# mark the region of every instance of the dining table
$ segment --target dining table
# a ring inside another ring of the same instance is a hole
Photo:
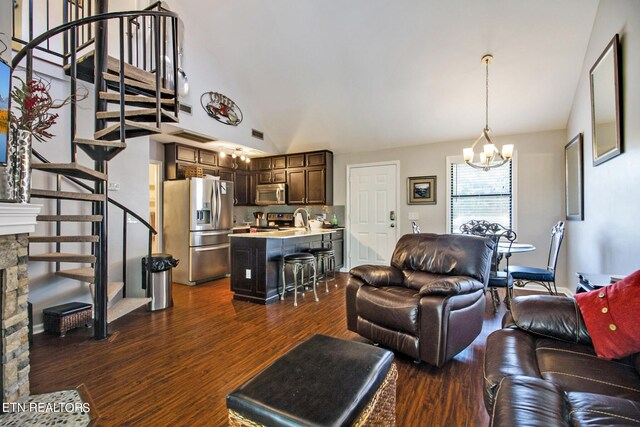
[[[516,254],[530,252],[537,250],[534,245],[526,243],[519,243],[499,242],[497,252],[498,252],[497,259],[497,269],[500,270],[500,264],[503,257],[509,258],[511,255]]]
[[[522,253],[531,252],[536,250],[536,247],[534,245],[526,243],[515,243],[510,244],[507,242],[500,242],[498,245],[498,253],[502,255],[508,255]]]

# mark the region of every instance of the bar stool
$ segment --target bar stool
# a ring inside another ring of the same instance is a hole
[[[328,281],[332,280],[336,288],[338,285],[336,280],[335,265],[335,251],[331,248],[311,248],[308,252],[314,256],[317,265],[320,270],[322,275],[322,279],[325,284],[326,292],[328,292]],[[331,278],[328,277],[329,270],[331,273]],[[322,261],[322,270],[320,267]]]
[[[279,300],[284,300],[286,289],[286,283],[285,272],[287,264],[292,267],[294,279],[294,306],[297,306],[298,273],[301,273],[301,284],[304,290],[304,271],[305,267],[313,267],[313,280],[312,284],[315,302],[319,301],[316,292],[316,264],[315,257],[309,253],[293,253],[284,256],[282,260],[282,292]]]

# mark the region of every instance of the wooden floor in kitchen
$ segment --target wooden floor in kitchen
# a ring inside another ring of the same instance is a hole
[[[174,307],[165,311],[150,313],[140,309],[110,325],[110,340],[92,341],[90,329],[71,331],[63,338],[36,334],[31,350],[31,394],[75,388],[83,383],[91,399],[93,416],[98,415],[98,426],[221,426],[227,423],[225,396],[287,351],[313,334],[324,334],[351,339],[360,339],[346,328],[344,287],[347,275],[340,274],[339,287],[318,293],[321,301],[316,303],[308,294],[295,309],[291,297],[267,306],[232,300],[228,278],[193,287],[173,285]],[[482,401],[483,371],[482,367],[486,336],[500,326],[504,305],[495,315],[488,304],[482,333],[470,346],[439,370],[426,364],[415,365],[408,357],[396,355],[399,373],[397,385],[397,426],[486,426],[489,420]]]

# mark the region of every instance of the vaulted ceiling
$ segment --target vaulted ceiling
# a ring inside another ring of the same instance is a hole
[[[339,153],[476,138],[485,124],[485,70],[480,57],[488,53],[495,57],[489,69],[489,125],[497,135],[565,128],[568,118],[598,4],[597,0],[244,0],[229,1],[191,0],[177,5],[185,22],[185,43],[196,45],[201,53],[197,61],[215,69],[217,76],[229,82],[236,92],[228,95],[244,102],[256,123],[281,153],[326,148]],[[186,57],[185,64],[194,64],[195,58]]]

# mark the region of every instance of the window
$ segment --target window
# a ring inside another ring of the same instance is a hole
[[[491,169],[487,171],[470,167],[459,158],[448,159],[449,184],[448,193],[448,209],[447,228],[449,233],[459,233],[459,226],[472,219],[483,220],[500,224],[507,228],[514,229],[514,182],[513,178],[514,160],[501,167]]]

